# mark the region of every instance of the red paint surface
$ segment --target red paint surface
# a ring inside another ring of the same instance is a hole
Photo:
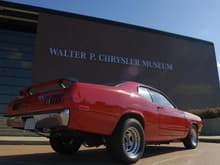
[[[199,131],[202,126],[201,119],[197,116],[183,112],[175,108],[163,107],[149,101],[148,101],[138,94],[138,86],[142,86],[149,87],[142,84],[131,82],[127,82],[120,84],[117,86],[108,86],[84,83],[76,82],[68,88],[38,93],[31,96],[27,96],[21,97],[11,102],[8,107],[8,112],[9,116],[37,112],[44,112],[57,110],[66,108],[70,108],[70,118],[68,128],[70,129],[107,135],[111,134],[122,116],[128,114],[135,114],[144,120],[145,140],[148,141],[165,141],[169,140],[182,139],[186,137],[189,129],[193,123],[198,125]],[[61,95],[62,97],[61,102],[57,104],[44,105],[44,98],[51,95]],[[42,87],[53,85],[57,81],[52,81],[45,84],[35,86],[35,89],[39,89]],[[13,110],[14,104],[18,104],[17,110]],[[26,93],[28,89],[24,89],[21,93]]]

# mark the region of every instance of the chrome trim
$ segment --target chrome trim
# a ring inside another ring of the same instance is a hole
[[[68,126],[69,120],[69,109],[64,109],[59,112],[53,112],[42,114],[36,114],[30,115],[32,114],[9,117],[8,118],[7,122],[8,126],[12,126],[11,127],[24,129],[25,128],[25,124],[26,120],[31,118],[34,119],[35,123],[35,128],[30,130],[38,129],[49,128],[47,129],[63,126]]]

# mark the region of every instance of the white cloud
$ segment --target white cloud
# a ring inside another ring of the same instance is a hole
[[[218,61],[217,66],[220,70],[220,63]]]

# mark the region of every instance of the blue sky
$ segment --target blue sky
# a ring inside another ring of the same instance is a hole
[[[159,0],[91,0],[7,0],[9,1],[26,4],[48,8],[91,16],[137,25],[169,32],[183,35],[210,41],[214,43],[215,47],[216,54],[219,72],[220,74],[220,38],[219,34],[220,28],[220,1],[218,0]]]

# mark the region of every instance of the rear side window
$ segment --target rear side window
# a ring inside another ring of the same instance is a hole
[[[174,108],[174,107],[166,97],[159,93],[154,91],[150,90],[150,93],[152,97],[153,101],[154,102],[160,105],[168,107]]]
[[[150,101],[152,101],[151,96],[147,88],[143,87],[138,87],[138,93],[146,99]]]

